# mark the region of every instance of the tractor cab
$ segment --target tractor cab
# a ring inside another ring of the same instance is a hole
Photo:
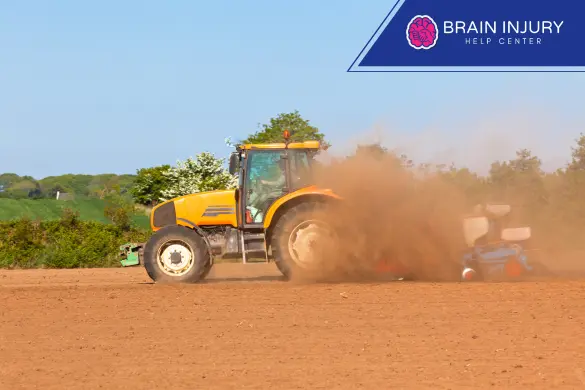
[[[284,131],[284,143],[260,144],[247,144],[238,146],[236,151],[231,154],[229,164],[229,172],[239,177],[238,188],[236,192],[236,203],[239,222],[247,228],[262,228],[268,209],[277,200],[288,194],[312,184],[310,175],[314,157],[319,150],[320,146],[319,141],[289,142],[289,132]]]

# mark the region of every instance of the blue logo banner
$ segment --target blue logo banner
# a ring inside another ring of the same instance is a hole
[[[575,72],[585,72],[585,0],[399,0],[394,6],[350,67],[348,72],[446,71],[451,72],[468,71]]]

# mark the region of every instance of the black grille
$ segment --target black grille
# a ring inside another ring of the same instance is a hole
[[[176,225],[176,214],[174,202],[170,202],[162,205],[154,211],[153,219],[153,223],[154,227],[159,228],[170,225]]]

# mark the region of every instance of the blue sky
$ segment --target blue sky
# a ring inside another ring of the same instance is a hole
[[[242,138],[279,113],[297,109],[323,131],[334,145],[333,152],[342,152],[359,140],[381,139],[387,146],[399,148],[421,161],[448,160],[480,170],[496,159],[513,157],[515,148],[531,147],[551,170],[565,163],[574,138],[585,129],[585,112],[582,98],[585,85],[585,74],[439,74],[345,73],[347,69],[392,6],[392,1],[233,1],[117,1],[26,1],[2,2],[0,12],[0,171],[40,177],[69,173],[134,173],[137,168],[175,162],[205,150],[227,157],[230,151],[223,142],[225,137]]]

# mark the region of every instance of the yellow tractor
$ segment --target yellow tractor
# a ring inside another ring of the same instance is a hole
[[[236,189],[196,193],[169,200],[154,207],[150,217],[153,234],[146,243],[132,243],[123,245],[120,249],[123,267],[143,264],[151,279],[160,282],[194,283],[204,279],[214,264],[214,258],[242,258],[243,264],[254,258],[274,262],[286,278],[310,266],[313,261],[311,246],[322,233],[327,232],[327,225],[314,217],[315,211],[341,199],[330,190],[319,188],[311,184],[310,174],[314,157],[321,147],[319,141],[289,142],[290,134],[285,130],[283,143],[265,144],[247,144],[236,147],[229,160],[229,170],[232,175],[237,175],[239,181]]]

